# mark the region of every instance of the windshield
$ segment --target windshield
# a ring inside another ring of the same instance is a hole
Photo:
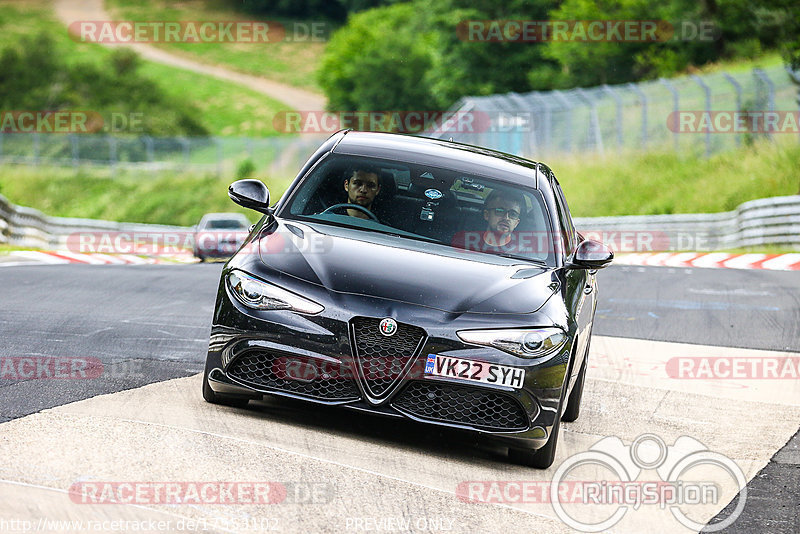
[[[319,164],[295,190],[280,214],[284,218],[311,221],[360,229],[366,232],[381,232],[419,241],[452,247],[483,254],[495,254],[555,265],[554,249],[549,219],[541,193],[535,189],[501,182],[488,177],[409,163],[341,155],[332,155]]]
[[[236,229],[247,228],[247,224],[240,220],[230,219],[219,219],[215,220],[211,220],[207,221],[203,227],[206,229],[214,230],[221,229]]]

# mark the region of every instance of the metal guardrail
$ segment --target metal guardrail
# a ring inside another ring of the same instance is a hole
[[[625,242],[629,240],[632,247],[647,247],[648,243],[656,248],[627,250],[633,252],[677,250],[715,250],[770,245],[800,248],[800,195],[765,198],[742,203],[735,211],[706,214],[684,214],[575,218],[575,226],[587,236],[606,241],[619,252],[625,252]],[[67,235],[85,232],[192,232],[192,227],[117,222],[88,219],[49,217],[32,208],[16,206],[0,194],[0,243],[41,248],[63,248]]]
[[[782,246],[800,249],[800,195],[764,198],[746,202],[729,212],[705,214],[680,214],[574,218],[576,228],[589,236],[619,244],[628,241],[628,246],[636,248],[635,242],[645,243],[649,240],[657,246],[652,251],[681,250],[708,251],[759,246]],[[627,246],[621,246],[622,252],[646,252],[649,250],[625,250]]]
[[[90,219],[50,217],[33,208],[18,206],[10,202],[4,196],[0,195],[0,244],[5,244],[48,249],[63,247],[67,236],[83,232],[127,232],[131,233],[142,232],[193,232],[193,227],[133,223],[125,223]]]

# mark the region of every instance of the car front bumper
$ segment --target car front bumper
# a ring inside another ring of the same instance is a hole
[[[259,311],[246,308],[232,298],[224,281],[220,288],[205,369],[209,385],[216,394],[249,398],[271,395],[294,398],[318,404],[338,405],[351,409],[386,416],[404,418],[428,424],[478,432],[511,446],[536,449],[545,445],[552,430],[563,395],[573,342],[569,341],[560,352],[538,364],[492,348],[465,345],[454,333],[459,329],[498,327],[496,317],[491,323],[484,317],[461,316],[396,303],[388,304],[351,296],[337,307],[329,306],[320,315],[310,316],[284,311]],[[411,327],[423,332],[418,347],[391,385],[384,387],[390,380],[370,382],[354,346],[359,344],[353,325],[357,320],[376,321],[388,316],[395,317],[401,328]],[[525,369],[525,378],[521,388],[473,382],[424,374],[424,363],[429,353]],[[520,326],[520,321],[535,321],[530,314],[503,326]]]

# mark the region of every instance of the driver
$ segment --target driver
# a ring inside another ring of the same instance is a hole
[[[359,166],[354,169],[352,175],[344,181],[344,189],[347,194],[347,203],[359,205],[371,211],[373,203],[380,190],[379,173],[377,169],[366,166]],[[365,219],[369,218],[367,214],[357,209],[349,208],[346,210],[348,215]]]

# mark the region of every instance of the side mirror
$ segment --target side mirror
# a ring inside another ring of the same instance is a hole
[[[232,183],[229,187],[228,196],[236,203],[244,207],[258,211],[267,214],[272,214],[269,205],[269,193],[268,189],[261,181],[254,179],[243,179]]]
[[[572,260],[567,263],[567,268],[584,269],[599,269],[605,267],[612,262],[614,255],[610,248],[604,244],[597,241],[587,239],[581,242],[577,247],[573,255]]]

